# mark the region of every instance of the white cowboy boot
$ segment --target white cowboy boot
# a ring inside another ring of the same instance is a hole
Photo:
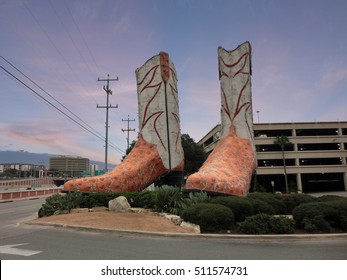
[[[64,190],[72,190],[102,192],[114,192],[137,191],[144,189],[162,176],[172,171],[182,171],[184,168],[184,154],[181,144],[180,121],[179,116],[177,82],[176,70],[167,53],[162,52],[147,61],[144,65],[136,70],[138,102],[140,135],[136,145],[122,163],[106,174],[99,176],[68,181],[64,186]]]
[[[228,194],[233,195],[245,195],[249,191],[252,175],[257,165],[253,136],[253,125],[251,83],[251,47],[249,42],[245,42],[234,50],[228,51],[220,47],[218,49],[219,73],[221,88],[221,136],[219,142],[198,172],[188,177],[185,188],[188,190],[202,190],[211,192]]]

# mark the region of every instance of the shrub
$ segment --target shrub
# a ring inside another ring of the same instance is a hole
[[[210,202],[211,199],[206,192],[201,191],[199,192],[189,192],[189,194],[184,197],[180,204],[180,211],[182,211],[186,209],[195,204],[200,203],[206,203]]]
[[[202,232],[217,232],[227,230],[234,228],[235,224],[235,219],[232,210],[225,206],[219,204],[207,203],[197,203],[186,209],[182,211],[181,216],[184,220],[195,224],[199,225]]]
[[[277,199],[282,200],[286,206],[286,210],[287,214],[292,214],[293,209],[299,205],[303,203],[315,202],[313,201],[317,200],[313,197],[309,195],[305,194],[289,194],[291,195],[286,195],[277,197]]]
[[[279,215],[286,214],[287,212],[286,206],[284,202],[279,198],[271,193],[252,193],[248,195],[248,198],[253,199],[259,199],[266,202],[271,205],[274,209],[275,210],[275,214]]]
[[[53,196],[47,197],[45,202],[40,209],[38,213],[38,216],[41,217],[49,216],[53,215],[56,211],[61,210],[65,209],[64,208],[63,196],[59,194],[54,194]]]
[[[340,201],[347,201],[347,198],[345,197],[334,195],[323,195],[325,196],[321,196],[317,198],[317,201],[320,202],[327,202],[339,200]]]
[[[180,189],[176,187],[168,186],[164,185],[164,186],[158,188],[154,191],[155,195],[155,210],[162,212],[170,213],[174,214],[178,214],[180,210],[181,203],[183,200],[183,195]]]
[[[269,234],[267,233],[284,234],[293,233],[295,229],[295,224],[293,220],[287,217],[283,216],[276,217],[266,214],[258,214],[246,218],[244,222],[240,223],[240,228],[239,228],[242,233],[251,234]]]
[[[331,230],[332,230],[330,225],[321,215],[317,215],[312,218],[307,218],[309,217],[304,218],[303,222],[305,231],[312,232],[331,232]]]
[[[343,231],[347,231],[347,215],[345,216],[344,214],[342,217],[341,215],[340,222],[340,227]]]
[[[331,217],[334,218],[327,221],[334,221],[331,224],[331,225],[343,230],[347,230],[346,219],[347,221],[347,199],[343,198],[345,199],[338,199],[330,202],[330,204],[337,212],[337,216],[335,217]]]
[[[302,228],[311,228],[311,224],[310,226],[309,223],[313,223],[314,226],[319,222],[323,219],[332,227],[345,230],[345,222],[347,215],[347,201],[343,200],[334,200],[329,202],[320,202],[308,203],[302,204],[296,207],[293,211],[293,216],[296,223],[297,227]],[[315,219],[318,221],[314,223],[313,222]]]
[[[70,210],[69,211],[72,209],[81,207],[85,201],[85,195],[82,194],[84,193],[76,192],[69,192],[71,193],[67,193],[63,199],[64,203],[66,203],[66,210]]]
[[[211,203],[223,205],[231,209],[234,213],[236,222],[240,222],[245,220],[247,216],[250,216],[254,214],[253,206],[251,202],[246,198],[245,197],[227,196],[223,196],[218,197],[215,197],[211,199]]]
[[[245,219],[240,225],[239,229],[242,233],[249,234],[265,234],[270,232],[270,228],[269,226],[271,218],[271,215],[265,214],[259,214],[251,216],[250,216]]]
[[[87,208],[91,208],[95,207],[100,206],[108,207],[108,202],[113,199],[123,194],[119,193],[110,193],[102,192],[98,192],[96,193],[84,193],[85,197],[84,201],[80,206],[80,207]]]
[[[132,207],[151,208],[155,208],[156,200],[156,194],[154,193],[156,192],[144,190],[146,191],[132,193],[128,196],[128,200],[130,204]]]
[[[272,216],[270,222],[270,230],[272,233],[279,234],[283,234],[294,233],[295,229],[295,224],[294,220],[285,216],[280,216],[276,217]]]
[[[53,215],[56,211],[65,211],[63,210],[69,211],[74,208],[80,207],[80,206],[84,201],[84,197],[82,193],[74,192],[72,192],[65,195],[57,194],[55,194],[49,197],[47,197],[45,202],[39,210],[38,215],[40,217],[49,216]]]
[[[275,211],[273,207],[268,203],[262,200],[254,198],[255,199],[250,199],[248,200],[252,203],[254,211],[254,214],[257,214],[262,213],[271,215],[275,214]]]

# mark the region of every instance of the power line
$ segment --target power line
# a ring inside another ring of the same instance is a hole
[[[2,66],[0,64],[0,68],[2,69],[12,78],[18,83],[25,88],[31,92],[37,97],[41,99],[45,102],[47,103],[57,111],[79,126],[99,139],[103,141],[105,141],[103,137],[94,132],[90,129],[82,124],[66,113],[43,96],[35,90],[20,79],[11,72]],[[119,148],[111,144],[108,144],[123,154],[125,154],[126,153]],[[41,89],[43,89],[33,81],[32,82]],[[1,55],[0,57],[2,58],[6,61]],[[65,107],[64,105],[61,106]],[[80,119],[79,117],[76,118]]]
[[[34,81],[28,76],[19,69],[19,68],[12,64],[12,63],[2,56],[0,56],[3,60],[4,60],[16,70],[31,82],[46,94],[56,102],[70,113],[75,117],[85,124],[87,126],[96,133],[100,135],[102,135],[101,134],[84,121],[78,116],[63,104],[59,101],[53,96],[44,89],[38,84]]]
[[[66,33],[67,33],[70,40],[79,54],[80,57],[84,63],[87,67],[89,71],[93,76],[94,74],[91,69],[89,65],[82,54],[82,53],[78,47],[73,37],[70,33],[68,28],[66,26],[58,13],[56,9],[50,0],[49,3],[58,19],[60,23],[63,27]]]
[[[81,37],[83,42],[87,49],[89,53],[91,58],[92,58],[93,62],[99,71],[99,69],[100,69],[93,54],[90,49],[81,30],[78,25],[73,14],[70,9],[68,4],[64,1],[63,2],[69,13]]]
[[[71,120],[84,129],[91,133],[95,136],[102,140],[103,140],[100,136],[95,133],[84,126],[82,125],[70,116],[60,109],[55,105],[32,88],[17,77],[9,71],[2,66],[0,66],[3,70],[18,82],[21,84],[37,96],[42,99],[51,106],[65,116]]]
[[[78,74],[74,70],[71,65],[65,57],[58,47],[54,42],[49,34],[43,27],[40,23],[36,16],[34,14],[29,7],[25,2],[26,1],[22,1],[22,2],[24,6],[27,10],[36,23],[40,28],[43,33],[47,38],[52,45],[60,56],[61,56],[64,62],[75,76],[81,85],[85,90],[85,91],[89,91],[88,88],[85,87],[80,78]]]

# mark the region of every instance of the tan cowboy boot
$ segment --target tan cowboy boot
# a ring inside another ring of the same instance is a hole
[[[202,190],[215,193],[220,193],[234,195],[245,195],[249,191],[252,175],[257,165],[255,150],[253,139],[253,124],[251,86],[251,47],[249,42],[245,42],[234,50],[228,51],[220,47],[218,49],[219,73],[221,88],[221,134],[219,142],[198,172],[188,177],[185,188],[188,190]]]
[[[64,190],[90,192],[113,192],[138,191],[144,189],[155,181],[160,177],[171,171],[180,171],[184,169],[184,156],[181,144],[180,122],[178,109],[178,98],[176,70],[167,53],[162,52],[147,61],[144,65],[136,70],[138,102],[140,135],[136,145],[122,163],[106,174],[99,176],[68,181],[64,186]]]

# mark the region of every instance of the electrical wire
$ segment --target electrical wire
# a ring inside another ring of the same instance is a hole
[[[86,131],[90,133],[99,139],[105,142],[105,138],[96,133],[94,129],[91,129],[82,124],[62,110],[51,102],[50,101],[24,82],[7,69],[0,65],[1,70],[2,69],[12,78],[18,83],[34,94],[45,102],[47,103],[57,111],[79,126]],[[108,143],[109,146],[115,149],[123,154],[125,154],[125,152],[116,146],[112,144]],[[55,100],[57,100],[44,90],[35,82],[28,78],[31,81],[42,90]],[[57,102],[61,105],[68,110],[67,108],[58,101]],[[72,114],[81,120],[80,118],[73,113]],[[8,61],[1,56],[0,57],[6,61]],[[27,77],[24,73],[23,76]],[[69,112],[71,112],[70,109]]]

